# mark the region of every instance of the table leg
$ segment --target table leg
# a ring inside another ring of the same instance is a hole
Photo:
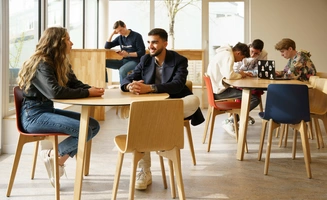
[[[86,147],[85,157],[84,168],[84,175],[87,176],[88,176],[89,172],[90,160],[91,153],[92,143],[92,139],[88,141]],[[88,109],[90,109],[89,113],[90,111],[90,117],[94,117],[95,110],[95,106],[93,106]]]
[[[248,119],[250,108],[251,90],[249,89],[243,88],[242,93],[242,98],[240,115],[239,132],[238,144],[237,153],[237,159],[241,161],[242,161],[244,156],[244,152],[246,140],[247,129],[248,123]]]
[[[85,154],[85,150],[88,132],[89,119],[91,108],[90,106],[83,105],[81,110],[80,129],[79,134],[78,147],[76,165],[76,172],[74,190],[74,200],[80,200],[81,196],[82,185],[83,175],[84,162]]]

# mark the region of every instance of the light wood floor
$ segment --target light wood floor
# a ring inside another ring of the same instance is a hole
[[[327,181],[327,147],[320,149],[316,149],[316,140],[310,140],[312,160],[311,166],[313,178],[307,179],[300,140],[298,139],[297,159],[291,160],[292,131],[290,131],[287,147],[278,147],[278,138],[273,139],[270,167],[268,176],[263,174],[265,153],[261,162],[257,160],[257,156],[261,123],[256,110],[249,114],[256,119],[256,123],[248,127],[248,139],[249,153],[245,154],[244,161],[237,161],[236,156],[236,141],[221,128],[221,121],[225,119],[227,115],[217,116],[211,151],[206,152],[207,144],[202,144],[202,138],[204,123],[192,128],[193,137],[197,161],[197,165],[193,166],[187,141],[185,143],[185,148],[182,152],[182,162],[186,199],[210,200],[217,199],[322,199],[327,199],[326,185]],[[115,110],[111,109],[106,116],[107,120],[101,123],[101,130],[93,141],[90,175],[83,180],[82,199],[93,200],[101,200],[110,199],[117,157],[117,151],[114,146],[113,137],[118,134],[125,133],[127,120],[118,118],[115,114]],[[6,154],[0,156],[0,200],[7,199],[16,200],[20,199],[29,200],[54,200],[54,190],[47,178],[46,171],[41,159],[38,160],[35,179],[30,181],[31,155],[23,155],[10,198],[6,198],[6,190],[14,156]],[[170,199],[170,189],[163,189],[158,157],[152,153],[152,165],[153,183],[144,191],[135,191],[135,199]],[[67,177],[61,177],[61,200],[73,200],[73,195],[75,168],[75,159],[68,159],[66,166]],[[117,199],[127,199],[129,180],[131,155],[126,155],[121,177]],[[324,140],[327,141],[327,134],[323,131]],[[202,111],[206,114],[206,110]]]

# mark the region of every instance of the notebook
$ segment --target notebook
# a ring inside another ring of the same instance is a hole
[[[257,61],[258,77],[264,79],[281,80],[290,80],[290,78],[284,77],[277,77],[275,71],[275,61],[273,60],[259,60]]]

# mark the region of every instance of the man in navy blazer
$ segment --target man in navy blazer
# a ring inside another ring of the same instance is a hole
[[[199,125],[205,120],[199,107],[200,101],[189,89],[186,85],[185,85],[188,73],[187,66],[188,68],[188,59],[175,52],[166,49],[168,42],[168,34],[164,29],[154,28],[148,34],[148,45],[149,53],[141,57],[140,62],[135,68],[131,74],[124,78],[121,84],[121,91],[130,92],[135,94],[152,93],[150,92],[159,93],[168,93],[171,98],[181,98],[184,103],[184,117],[191,119],[191,125]],[[148,151],[140,161],[138,165],[141,169],[137,176],[135,188],[142,190],[146,189],[148,185],[152,183],[152,177],[150,169],[151,163],[150,153]]]

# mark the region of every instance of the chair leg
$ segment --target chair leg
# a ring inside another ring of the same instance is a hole
[[[208,129],[209,123],[211,119],[212,113],[214,108],[212,106],[211,108],[209,104],[208,107],[206,119],[205,126],[204,130],[202,143],[204,144],[206,139]]]
[[[309,139],[313,139],[314,138],[313,134],[313,130],[312,121],[311,119],[308,123],[309,134],[308,135]]]
[[[60,178],[59,173],[58,152],[58,136],[49,136],[48,138],[52,143],[54,155],[54,169],[55,187],[55,198],[56,200],[60,200],[60,187],[59,180]]]
[[[136,173],[138,161],[142,158],[143,158],[144,154],[145,153],[142,153],[134,151],[133,156],[131,171],[130,179],[129,192],[129,199],[132,200],[134,199],[135,185],[136,177]]]
[[[312,177],[310,164],[311,160],[311,156],[309,143],[308,140],[307,129],[304,121],[302,121],[299,126],[298,130],[300,131],[302,144],[303,151],[305,164],[306,168],[307,176],[311,179]]]
[[[172,160],[168,159],[169,166],[170,180],[171,192],[171,196],[174,200],[176,197],[176,193],[175,184],[174,169]]]
[[[175,174],[177,182],[178,193],[179,195],[179,199],[184,200],[185,200],[185,194],[183,181],[182,176],[181,160],[180,153],[180,149],[176,148],[171,149],[173,150],[161,152],[157,152],[158,154],[167,158],[172,161]]]
[[[124,154],[119,151],[118,152],[118,163],[117,161],[115,176],[113,185],[112,194],[112,198],[110,199],[114,200],[116,199],[119,183],[121,173],[122,165],[124,157]]]
[[[318,119],[314,118],[313,117],[314,124],[316,135],[316,139],[317,149],[320,149],[320,140],[322,139],[321,135],[320,126],[319,128],[319,123]]]
[[[20,159],[23,147],[25,143],[24,136],[19,135],[18,143],[16,149],[13,165],[11,173],[7,190],[7,197],[9,197],[11,193],[12,188],[15,178],[16,174]]]
[[[213,132],[215,120],[216,114],[214,112],[216,111],[212,111],[211,117],[210,120],[210,129],[208,145],[207,152],[210,152],[211,145]]]
[[[267,146],[265,162],[264,173],[266,176],[268,173],[269,166],[270,160],[270,155],[272,142],[272,138],[273,130],[279,126],[279,125],[275,123],[271,120],[269,120],[269,128],[267,142]]]
[[[265,137],[266,129],[267,125],[267,121],[266,120],[262,120],[262,129],[261,131],[260,142],[258,156],[258,160],[260,161],[262,157],[262,153]]]
[[[36,143],[35,141],[34,153],[33,158],[32,169],[31,173],[31,177],[32,181],[34,179],[36,164],[38,155],[39,141],[37,141]]]
[[[186,128],[186,132],[188,137],[188,140],[190,148],[192,158],[193,162],[193,165],[196,165],[196,160],[195,155],[193,142],[192,137],[190,126],[189,120],[184,120],[184,127]]]
[[[296,156],[296,152],[297,140],[297,131],[298,130],[294,129],[293,139],[292,154],[292,159],[294,160]]]
[[[165,169],[164,165],[163,158],[162,156],[159,156],[159,158],[161,169],[163,181],[164,189],[167,189],[167,183]]]

